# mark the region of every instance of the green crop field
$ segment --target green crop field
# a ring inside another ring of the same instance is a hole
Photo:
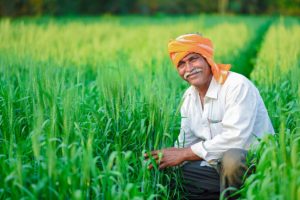
[[[0,18],[0,199],[175,199],[179,199],[181,195],[177,169],[170,169],[160,171],[155,167],[150,171],[146,168],[150,161],[144,161],[143,153],[156,149],[173,146],[180,129],[180,106],[181,98],[188,85],[180,79],[168,56],[167,41],[185,33],[199,32],[212,39],[215,47],[215,61],[221,63],[232,63],[232,70],[243,74],[251,79],[259,89],[264,100],[273,124],[276,134],[262,139],[258,149],[250,151],[254,159],[248,162],[255,171],[246,181],[240,191],[242,199],[288,199],[293,200],[300,199],[300,38],[300,18],[284,17],[228,16],[206,15],[185,17],[170,17],[166,16],[148,17],[126,16],[122,17],[104,16],[100,17],[22,18],[14,20]],[[175,189],[171,191],[168,185],[177,180]]]

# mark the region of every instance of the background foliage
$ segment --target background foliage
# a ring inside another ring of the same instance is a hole
[[[300,0],[191,0],[187,1],[183,0],[0,0],[0,16],[47,15],[70,15],[83,14],[87,15],[112,14],[140,14],[149,15],[166,13],[167,14],[184,14],[207,13],[228,13],[251,14],[273,14],[296,15],[300,15]]]
[[[233,64],[232,70],[243,74],[255,82],[263,97],[276,132],[276,136],[263,138],[260,148],[252,153],[256,155],[252,163],[257,168],[254,174],[249,177],[241,191],[243,199],[295,199],[300,196],[300,134],[299,130],[300,91],[299,72],[300,38],[299,19],[291,17],[283,18],[244,16],[193,15],[195,16],[117,17],[108,16],[96,17],[24,18],[11,20],[5,19],[0,20],[0,178],[0,199],[168,199],[181,197],[180,180],[176,181],[176,188],[171,191],[168,185],[179,177],[176,169],[147,171],[148,162],[143,161],[143,153],[155,149],[173,146],[179,132],[180,124],[179,108],[181,97],[188,85],[180,79],[172,65],[167,53],[167,41],[183,33],[200,32],[212,39],[215,47],[215,58],[216,62]]]

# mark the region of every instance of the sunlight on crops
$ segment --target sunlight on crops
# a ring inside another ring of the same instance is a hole
[[[150,161],[143,161],[143,153],[155,149],[172,146],[178,135],[180,126],[180,116],[179,112],[181,97],[188,85],[180,79],[167,54],[167,42],[181,34],[199,32],[212,39],[215,47],[215,62],[232,64],[232,70],[250,76],[261,92],[277,133],[274,137],[265,138],[257,152],[253,152],[258,158],[252,162],[257,165],[257,171],[247,180],[242,192],[245,199],[267,199],[278,197],[282,199],[295,199],[300,196],[299,126],[299,100],[300,93],[299,80],[300,30],[299,21],[292,18],[278,19],[269,17],[200,15],[191,17],[164,17],[160,18],[118,17],[107,16],[90,18],[46,18],[9,20],[4,18],[0,22],[0,199],[150,199],[178,199],[180,195],[180,180],[172,192],[167,185],[179,178],[176,169],[168,169],[162,173],[156,168],[150,172],[147,167]]]

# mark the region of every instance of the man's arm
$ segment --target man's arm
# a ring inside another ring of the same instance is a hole
[[[151,155],[155,160],[159,167],[159,169],[163,169],[167,167],[170,167],[179,165],[183,162],[186,161],[190,161],[203,160],[193,152],[190,147],[185,147],[187,148],[168,148],[160,150],[153,151],[152,150]],[[144,155],[145,159],[149,159],[150,155],[146,154]],[[148,168],[150,169],[154,168],[153,167],[152,163]]]

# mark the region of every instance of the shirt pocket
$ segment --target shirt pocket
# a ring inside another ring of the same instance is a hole
[[[223,125],[222,127],[222,122],[218,121],[217,123],[217,119],[216,121],[212,122],[211,121],[209,126],[210,126],[211,137],[213,138],[217,135],[221,134],[222,133]]]

